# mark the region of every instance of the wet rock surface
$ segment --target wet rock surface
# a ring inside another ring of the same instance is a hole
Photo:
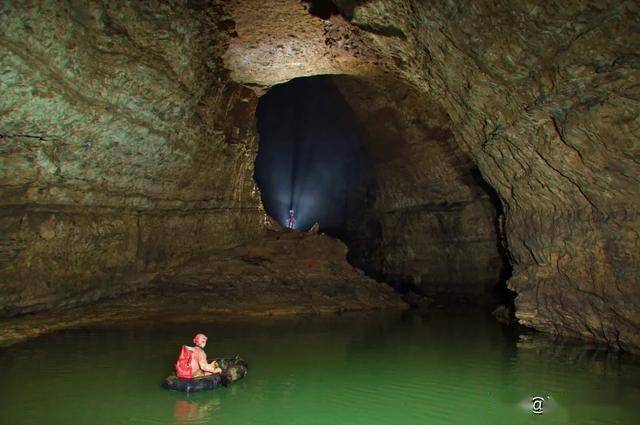
[[[504,231],[513,273],[507,285],[517,293],[515,314],[520,323],[546,332],[590,338],[630,351],[640,351],[639,146],[638,93],[639,9],[635,1],[520,1],[457,3],[394,0],[334,1],[339,14],[315,17],[297,0],[268,2],[157,2],[75,4],[11,2],[0,7],[0,135],[0,307],[8,314],[55,308],[117,295],[145,285],[164,271],[189,264],[207,249],[224,249],[261,237],[267,223],[251,173],[256,152],[254,114],[257,96],[269,87],[295,77],[320,73],[345,73],[395,89],[398,80],[413,90],[411,97],[445,114],[451,137],[423,137],[436,147],[466,155],[497,193],[504,210]],[[445,216],[465,223],[444,225],[487,241],[490,225],[470,226],[469,222],[492,222],[481,196],[461,195],[464,184],[435,200],[463,200],[459,212],[445,215],[431,211],[395,215],[403,206],[435,204],[429,200],[414,201],[402,188],[405,183],[392,184],[399,173],[435,165],[424,158],[435,151],[411,137],[416,150],[405,156],[406,167],[385,166],[389,198],[377,206],[391,209],[382,221],[395,245],[376,250],[386,262],[373,260],[372,265],[411,277],[466,270],[462,267],[412,264],[411,258],[473,259],[470,264],[492,263],[485,251],[462,247],[447,255],[422,243],[420,234]],[[454,236],[446,232],[429,238],[447,248]],[[369,112],[354,101],[354,111],[365,119]],[[402,113],[403,102],[389,107]],[[402,228],[415,229],[407,236]]]

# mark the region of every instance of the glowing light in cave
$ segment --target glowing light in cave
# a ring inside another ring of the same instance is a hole
[[[284,227],[288,227],[289,209],[295,210],[295,230],[306,230],[318,221],[322,231],[339,231],[344,227],[353,199],[364,185],[367,168],[367,155],[363,137],[352,112],[338,90],[327,76],[297,79],[271,89],[261,100],[257,111],[260,139],[259,153],[256,160],[255,177],[261,191],[263,203],[268,213]]]

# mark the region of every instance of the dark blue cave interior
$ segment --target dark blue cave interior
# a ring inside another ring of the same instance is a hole
[[[290,208],[295,211],[295,230],[305,231],[318,221],[321,231],[340,238],[345,230],[345,226],[364,196],[369,168],[369,161],[364,133],[360,127],[354,114],[329,76],[319,77],[299,78],[274,87],[260,99],[257,110],[258,127],[260,138],[254,176],[260,189],[263,203],[268,214],[286,228]]]

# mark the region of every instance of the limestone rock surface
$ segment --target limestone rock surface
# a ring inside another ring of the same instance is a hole
[[[229,33],[220,29],[226,15],[215,1],[201,6],[185,2],[7,2],[0,6],[0,210],[0,313],[15,314],[80,304],[130,291],[147,284],[158,271],[171,267],[204,250],[236,244],[261,234],[266,219],[252,175],[256,144],[253,115],[257,98],[252,91],[228,80],[220,60]]]
[[[369,28],[368,44],[381,57],[393,58],[386,64],[449,114],[455,143],[472,158],[486,181],[497,191],[505,211],[505,232],[514,273],[507,285],[516,292],[516,316],[521,323],[548,332],[594,339],[635,352],[640,348],[640,237],[640,208],[640,125],[638,52],[640,48],[640,10],[636,1],[569,1],[430,2],[387,0],[335,2],[359,29]],[[381,27],[395,29],[381,36]]]
[[[387,232],[390,245],[369,244],[373,267],[399,271],[403,279],[463,270],[455,266],[423,263],[435,253],[419,237],[421,229],[445,229],[428,240],[443,247],[458,246],[454,253],[441,253],[443,260],[471,258],[470,264],[490,264],[493,260],[472,246],[486,243],[492,231],[486,199],[457,178],[467,158],[496,193],[505,213],[501,223],[513,273],[507,285],[517,293],[515,314],[520,323],[546,332],[590,338],[632,351],[640,351],[640,117],[640,8],[635,0],[429,2],[414,0],[334,0],[337,12],[323,18],[314,15],[298,0],[173,2],[3,2],[0,9],[0,309],[9,314],[53,308],[120,294],[147,285],[164,271],[181,267],[209,249],[220,251],[262,236],[267,222],[251,172],[257,149],[254,113],[258,96],[271,86],[296,77],[322,73],[349,74],[364,81],[380,82],[390,91],[390,109],[404,119],[394,121],[409,131],[423,133],[400,138],[411,148],[399,165],[392,160],[379,167],[381,189],[370,214]],[[437,125],[406,125],[413,110],[443,115]],[[372,108],[353,98],[354,112],[370,124]],[[412,90],[406,97],[394,97],[398,81]],[[433,167],[443,178],[430,181],[424,167]],[[431,181],[450,182],[445,193],[438,193]],[[464,243],[456,245],[454,229],[463,229]],[[435,137],[433,128],[449,132]],[[474,230],[472,222],[486,223]],[[400,179],[405,172],[416,176]]]
[[[372,168],[365,204],[354,209],[347,236],[350,247],[350,260],[370,274],[405,291],[404,286],[412,287],[424,295],[445,298],[453,296],[480,303],[493,296],[504,265],[498,249],[497,219],[498,213],[489,196],[478,180],[478,172],[470,157],[455,145],[448,116],[434,103],[425,102],[424,96],[401,82],[389,79],[365,81],[349,77],[334,77],[334,82],[357,115],[365,130],[369,145]]]
[[[260,238],[226,249],[193,259],[185,264],[157,274],[149,285],[114,299],[100,300],[91,305],[22,317],[0,319],[0,345],[7,345],[44,333],[72,327],[109,324],[120,322],[198,322],[232,320],[255,316],[339,313],[354,311],[390,309],[402,310],[409,307],[391,287],[372,280],[346,262],[347,247],[341,242],[325,235],[282,230],[277,232],[268,232]]]
[[[212,305],[237,310],[252,308],[267,309],[272,307],[293,311],[337,311],[358,310],[385,307],[395,308],[407,307],[389,286],[377,282],[346,262],[347,248],[344,243],[325,235],[284,230],[279,232],[269,232],[262,237],[205,258],[196,258],[184,266],[159,275],[154,282],[154,288],[167,291],[167,295],[178,294],[182,291],[195,294],[193,303],[201,306],[204,298],[197,295],[201,291],[211,295]]]

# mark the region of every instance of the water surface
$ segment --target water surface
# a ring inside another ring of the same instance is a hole
[[[103,329],[82,329],[52,334],[0,350],[0,424],[306,424],[390,424],[640,424],[640,366],[614,355],[579,344],[555,344],[545,338],[522,342],[498,324],[481,314],[453,315],[377,314],[265,319],[226,324],[166,325],[152,324]],[[169,372],[182,343],[187,343],[198,330],[209,334],[208,355],[212,356],[242,355],[250,364],[249,376],[228,388],[189,395],[162,390],[158,383]],[[532,413],[531,397],[543,397],[542,414]]]

